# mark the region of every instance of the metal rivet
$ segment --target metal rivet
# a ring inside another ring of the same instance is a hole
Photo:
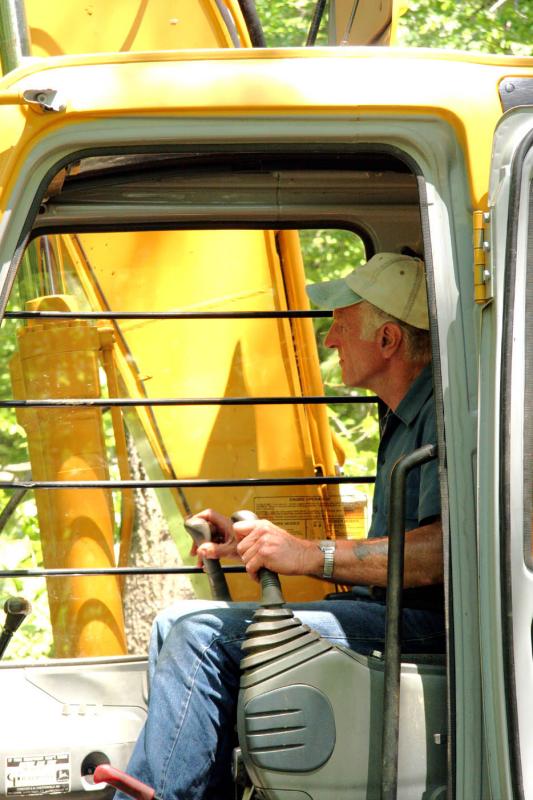
[[[507,83],[506,83],[504,87],[506,92],[508,93],[512,93],[514,91],[515,87],[513,83],[509,82]]]

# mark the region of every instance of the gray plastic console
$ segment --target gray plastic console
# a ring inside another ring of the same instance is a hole
[[[92,783],[91,772],[99,761],[108,761],[120,769],[125,769],[130,754],[146,716],[147,689],[146,676],[146,659],[129,658],[92,661],[52,662],[27,666],[4,664],[0,665],[0,682],[3,703],[0,732],[0,798],[8,797],[16,799],[25,796],[49,798],[51,794],[59,794],[75,800],[93,792],[95,800],[113,795],[114,790]]]
[[[341,647],[334,646],[294,618],[291,611],[285,608],[257,610],[247,636],[238,712],[238,734],[245,766],[261,798],[272,800],[380,800],[381,746],[384,664],[380,657],[365,657]],[[402,664],[399,751],[398,800],[444,800],[446,779],[446,740],[445,669],[437,656],[433,663],[426,656],[423,663]]]

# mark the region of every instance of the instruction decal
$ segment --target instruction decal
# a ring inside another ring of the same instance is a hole
[[[33,795],[69,793],[71,786],[71,761],[69,753],[15,756],[7,756],[5,762],[5,795],[10,796],[28,796]]]
[[[349,504],[338,498],[321,498],[317,496],[263,496],[254,498],[254,511],[261,518],[265,518],[288,530],[294,535],[309,539],[321,538],[328,530],[328,524],[338,535],[350,538],[358,538],[365,535],[365,516],[366,496],[359,492],[355,501]]]

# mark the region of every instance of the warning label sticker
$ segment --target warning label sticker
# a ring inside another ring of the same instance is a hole
[[[12,796],[69,793],[71,786],[71,765],[70,754],[66,753],[22,756],[7,756],[5,762],[5,795]]]
[[[254,509],[256,514],[261,518],[268,519],[295,535],[310,539],[323,537],[325,533],[326,518],[337,533],[352,538],[363,536],[365,532],[365,516],[363,504],[354,506],[353,510],[346,507],[340,499],[329,498],[325,501],[319,497],[300,496],[255,497]]]

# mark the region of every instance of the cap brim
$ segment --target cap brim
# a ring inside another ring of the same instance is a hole
[[[306,292],[313,303],[320,308],[324,309],[333,310],[359,303],[364,299],[361,296],[352,291],[347,285],[344,279],[336,279],[338,280],[306,285]]]

